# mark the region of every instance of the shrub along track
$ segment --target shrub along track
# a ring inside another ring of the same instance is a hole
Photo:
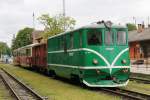
[[[7,72],[3,69],[0,69],[0,72],[1,78],[7,87],[11,92],[12,95],[13,93],[13,97],[18,100],[45,100],[44,98],[39,95],[27,86],[21,82],[19,81],[14,77]]]

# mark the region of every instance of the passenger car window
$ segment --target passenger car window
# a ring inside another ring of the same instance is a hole
[[[95,29],[91,30],[88,32],[88,45],[101,45],[102,43],[102,33],[99,31]]]
[[[118,31],[117,34],[117,44],[120,45],[126,45],[126,32],[122,31]]]
[[[27,56],[31,56],[31,49],[26,49],[26,54]]]

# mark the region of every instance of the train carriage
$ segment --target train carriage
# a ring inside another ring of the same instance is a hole
[[[116,87],[128,85],[127,84],[129,80],[130,68],[129,50],[128,45],[128,29],[124,26],[119,25],[115,25],[109,22],[105,22],[101,21],[103,22],[99,22],[96,24],[88,25],[75,30],[63,33],[48,38],[47,44],[43,43],[38,43],[25,46],[13,51],[14,57],[14,64],[37,69],[41,69],[45,71],[49,72],[49,74],[55,75],[66,78],[76,80],[74,81],[78,80],[86,85],[90,87]]]
[[[20,56],[19,51],[18,49],[17,49],[13,51],[13,64],[17,66],[18,65],[20,65],[20,59],[19,54]]]
[[[46,72],[47,70],[47,44],[45,43],[34,43],[36,44],[31,44],[17,49],[13,51],[14,57],[13,61],[14,65],[19,65],[23,67],[33,68],[35,69],[39,69]]]
[[[115,25],[111,24],[110,22],[106,23],[104,22],[100,22],[100,23],[87,26],[68,32],[60,34],[53,36],[48,39],[48,68],[50,72],[59,76],[64,77],[70,79],[78,79],[85,84],[90,87],[114,87],[123,86],[127,85],[129,77],[130,67],[129,51],[127,38],[128,36],[128,31],[126,27],[125,26]]]
[[[38,44],[33,46],[32,49],[32,67],[37,68],[38,66],[38,69],[45,71],[47,70],[47,47],[46,43],[40,43]]]
[[[22,47],[15,50],[14,49],[13,56],[14,54],[14,59],[13,63],[16,65],[19,65],[25,67],[31,67],[32,51],[32,45],[29,45]]]

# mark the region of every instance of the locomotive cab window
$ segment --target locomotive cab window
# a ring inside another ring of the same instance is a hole
[[[87,37],[88,35],[88,45],[101,45],[102,43],[102,33],[99,31],[95,29],[93,29],[89,31]]]
[[[127,39],[126,32],[124,31],[118,31],[117,34],[117,44],[120,45],[126,45],[126,37]]]
[[[114,43],[114,33],[110,31],[106,31],[105,34],[105,44],[108,45],[113,45]]]

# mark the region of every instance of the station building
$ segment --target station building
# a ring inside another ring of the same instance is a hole
[[[130,55],[131,63],[138,60],[143,60],[144,64],[146,60],[146,63],[150,63],[150,25],[148,25],[148,28],[145,28],[145,26],[141,24],[138,24],[138,29],[133,31],[130,31],[128,35],[129,39]]]
[[[32,33],[32,43],[34,43],[45,42],[43,38],[42,37],[42,33],[45,31],[41,30],[34,30]]]

